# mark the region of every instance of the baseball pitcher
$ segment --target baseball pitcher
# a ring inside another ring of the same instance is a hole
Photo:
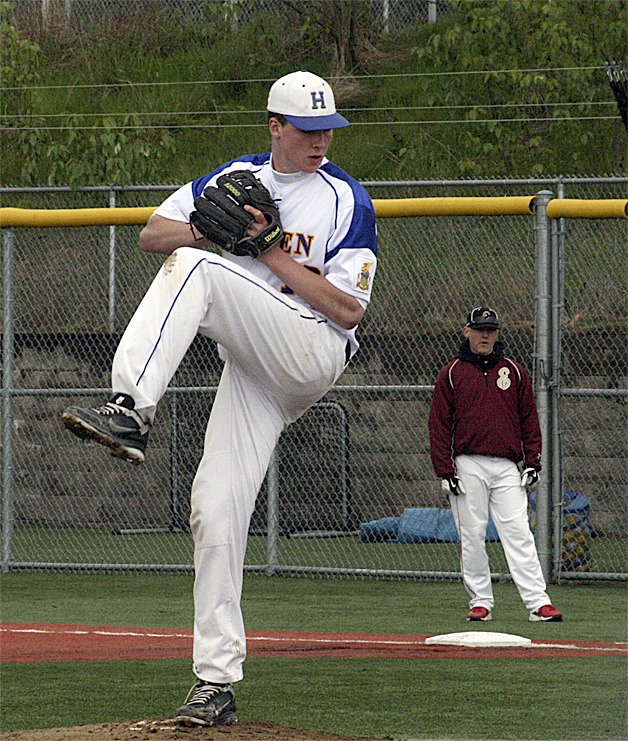
[[[240,605],[244,559],[250,518],[273,451],[283,428],[300,416],[332,387],[358,349],[356,330],[370,301],[377,262],[376,224],[371,198],[360,184],[326,158],[335,130],[350,124],[336,109],[333,91],[325,79],[300,70],[278,79],[270,89],[267,103],[270,152],[242,156],[179,188],[158,207],[139,236],[142,250],[169,255],[125,330],[113,360],[111,400],[96,409],[70,407],[63,412],[63,422],[72,433],[108,446],[113,455],[137,464],[145,460],[149,435],[160,399],[197,333],[218,343],[224,366],[206,430],[204,450],[191,491],[191,527],[195,548],[193,671],[197,677],[191,693],[175,715],[181,724],[209,726],[234,723],[236,718],[234,685],[242,676],[247,644]]]

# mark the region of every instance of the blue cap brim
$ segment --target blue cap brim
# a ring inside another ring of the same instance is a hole
[[[334,129],[346,127],[350,125],[348,120],[338,113],[325,116],[296,116],[283,114],[287,121],[300,130],[307,131]]]

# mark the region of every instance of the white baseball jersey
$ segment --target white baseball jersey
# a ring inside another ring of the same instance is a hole
[[[272,169],[270,153],[240,157],[183,186],[163,202],[154,213],[169,219],[188,222],[190,213],[194,210],[194,201],[208,185],[214,185],[220,175],[237,170],[249,170],[262,182],[278,205],[285,236],[281,248],[310,270],[322,275],[340,290],[356,298],[365,309],[369,301],[377,262],[377,248],[374,210],[369,196],[360,184],[327,159],[315,173],[300,172],[287,174],[278,173]],[[273,287],[307,305],[305,301],[292,293],[289,287],[281,283],[268,267],[258,260],[248,257],[238,257],[223,251],[224,257],[238,263]],[[348,330],[334,325],[351,343],[351,355],[359,348],[354,329]]]
[[[112,390],[132,396],[139,414],[150,423],[173,375],[197,333],[218,342],[225,363],[206,429],[203,454],[192,486],[190,523],[195,546],[194,673],[203,680],[222,683],[241,680],[246,652],[246,639],[240,602],[249,523],[272,453],[285,426],[303,414],[335,384],[358,345],[354,330],[340,328],[295,295],[259,260],[190,247],[179,247],[165,261],[129,323],[117,349],[112,368]],[[364,188],[328,160],[314,173],[282,174],[272,171],[269,154],[240,158],[180,188],[155,211],[161,217],[187,223],[196,197],[224,171],[250,169],[264,184],[278,204],[285,235],[282,248],[296,260],[366,306],[370,298],[377,257],[375,220],[372,203]]]

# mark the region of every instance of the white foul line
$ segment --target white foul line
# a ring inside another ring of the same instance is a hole
[[[247,642],[301,643],[305,644],[340,645],[397,646],[417,647],[425,645],[424,640],[409,641],[386,639],[372,639],[332,638],[261,635],[247,635]],[[144,631],[87,630],[83,629],[64,629],[58,630],[47,628],[14,628],[0,627],[0,632],[11,633],[78,635],[94,635],[120,637],[172,638],[191,639],[193,633],[156,633]],[[612,653],[625,653],[628,649],[628,643],[618,642],[608,646],[598,646],[533,642],[532,644],[522,648],[531,649],[549,649],[585,651],[600,651]],[[472,648],[492,648],[489,646],[476,646]],[[511,648],[513,647],[491,647],[494,648]]]

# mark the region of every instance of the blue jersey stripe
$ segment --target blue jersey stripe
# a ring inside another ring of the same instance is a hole
[[[241,162],[255,165],[250,171],[254,173],[260,169],[265,163],[269,161],[270,153],[264,154],[256,154],[246,155],[227,162],[209,173],[198,178],[192,181],[192,188],[193,198],[196,198],[202,194],[209,181],[214,177],[235,163]]]
[[[344,239],[330,252],[326,253],[325,262],[333,258],[341,249],[368,248],[377,256],[377,244],[375,214],[370,197],[364,187],[332,162],[328,162],[317,171],[330,177],[323,178],[333,187],[333,183],[330,178],[335,178],[348,184],[353,194],[355,206],[350,227]]]

